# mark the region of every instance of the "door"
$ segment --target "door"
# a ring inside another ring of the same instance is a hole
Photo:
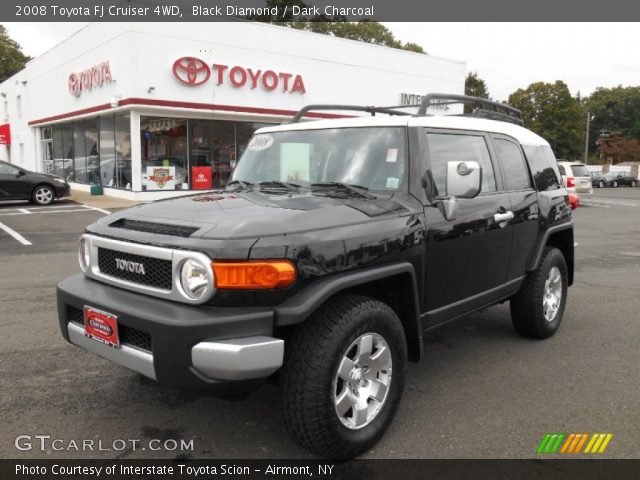
[[[510,210],[509,194],[503,191],[501,177],[490,153],[490,137],[485,133],[436,130],[426,130],[428,156],[425,167],[430,170],[439,197],[446,197],[446,166],[448,161],[477,161],[482,168],[482,183],[479,195],[471,199],[457,199],[455,219],[448,220],[436,203],[425,206],[426,229],[425,286],[423,310],[426,314],[422,325],[429,327],[461,315],[490,302],[499,296],[506,280],[509,266],[512,238],[512,228],[508,221],[496,221],[502,217],[495,215],[507,215]]]
[[[539,215],[540,215],[537,192],[533,187],[532,177],[523,153],[522,148],[518,142],[508,137],[493,135],[493,141],[502,176],[504,189],[508,194],[514,218],[510,220],[513,230],[513,238],[511,258],[507,280],[513,280],[524,275],[526,271],[526,265],[536,245],[538,238]]]
[[[0,199],[16,198],[21,192],[21,187],[23,187],[21,179],[20,169],[10,164],[4,162],[0,162]]]

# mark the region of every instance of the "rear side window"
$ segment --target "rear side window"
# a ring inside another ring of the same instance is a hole
[[[519,190],[531,188],[531,184],[525,160],[518,145],[508,140],[497,138],[495,144],[501,168],[504,174],[504,178],[506,190]]]
[[[428,133],[428,145],[431,164],[431,173],[437,188],[437,195],[446,197],[446,179],[447,163],[451,161],[474,161],[479,163],[482,169],[482,179],[481,192],[496,192],[496,183],[494,171],[487,145],[484,137],[479,135],[451,134]]]
[[[571,167],[573,174],[573,176],[578,177],[589,177],[589,173],[587,169],[584,165],[580,164],[572,164]]]
[[[562,165],[558,165],[559,171],[561,174],[562,175],[566,176],[566,172],[564,166]]]
[[[523,147],[531,170],[536,188],[539,191],[553,190],[561,187],[562,183],[560,173],[565,174],[563,166],[558,164],[552,151],[548,146],[534,146],[524,145]]]

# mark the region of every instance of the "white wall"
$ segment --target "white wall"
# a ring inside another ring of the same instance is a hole
[[[295,110],[309,103],[334,103],[394,105],[400,102],[400,93],[441,92],[462,93],[464,89],[465,63],[265,24],[220,22],[216,23],[92,23],[63,42],[29,63],[24,70],[0,85],[0,91],[7,94],[12,135],[11,162],[18,163],[18,143],[25,143],[25,168],[38,169],[41,163],[36,151],[35,128],[28,126],[28,122],[110,103],[112,97],[153,99],[274,109]],[[172,74],[173,61],[184,56],[194,56],[210,64],[217,63],[303,75],[306,91],[304,95],[279,91],[268,92],[261,88],[235,88],[228,83],[218,86],[213,75],[206,84],[190,87],[179,83]],[[75,97],[68,92],[68,75],[88,68],[109,60],[113,82]],[[261,118],[256,114],[245,115],[185,109],[146,107],[147,112],[210,118]],[[22,95],[22,119],[17,118],[15,96]],[[0,158],[7,159],[9,151],[0,145]]]

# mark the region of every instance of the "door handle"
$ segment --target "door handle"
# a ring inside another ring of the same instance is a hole
[[[511,211],[507,211],[503,213],[497,213],[494,215],[494,219],[496,223],[498,223],[500,227],[504,227],[508,221],[513,219],[515,214]]]

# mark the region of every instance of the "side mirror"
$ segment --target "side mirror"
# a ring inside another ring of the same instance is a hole
[[[440,201],[439,205],[447,221],[456,219],[456,210],[457,198],[472,198],[478,195],[481,189],[482,169],[478,162],[472,161],[452,161],[447,163],[446,182],[446,192],[447,196]]]
[[[447,192],[447,196],[451,197],[466,198],[474,198],[480,191],[481,187],[482,171],[481,167],[477,162],[471,161],[464,162],[456,161],[452,161],[447,164],[446,186]]]
[[[26,171],[22,170],[18,170],[17,174],[16,172],[16,177],[20,177],[26,175]]]

